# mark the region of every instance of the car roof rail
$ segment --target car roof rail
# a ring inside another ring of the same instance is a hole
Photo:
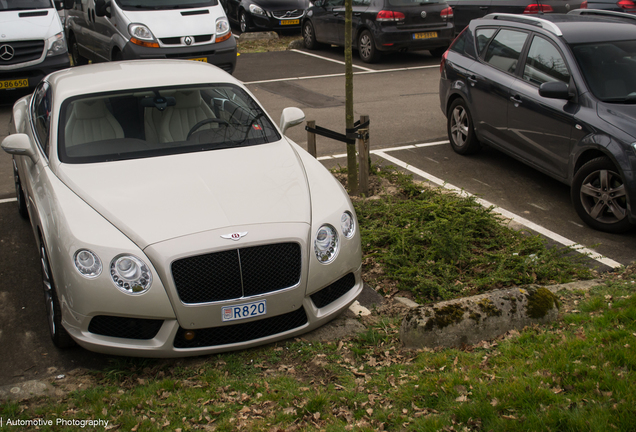
[[[521,15],[517,14],[501,13],[492,13],[485,16],[484,19],[498,19],[511,21],[530,24],[541,27],[546,30],[550,31],[557,36],[562,36],[562,33],[560,29],[557,25],[550,21],[532,16]]]
[[[589,9],[576,9],[568,12],[569,15],[587,15],[602,16],[619,18],[623,18],[632,20],[636,20],[636,15],[620,12],[607,10]]]

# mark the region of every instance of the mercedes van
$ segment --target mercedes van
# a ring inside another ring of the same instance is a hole
[[[87,64],[89,60],[97,62],[136,59],[165,58],[194,60],[211,63],[230,73],[234,71],[237,54],[236,41],[232,34],[228,20],[222,7],[217,0],[75,0],[74,7],[67,12],[66,29],[71,56],[75,65]]]
[[[41,0],[0,0],[0,101],[5,102],[15,100],[22,95],[30,93],[43,77],[54,71],[70,67],[70,63],[63,28],[57,10],[63,10],[63,1]]]

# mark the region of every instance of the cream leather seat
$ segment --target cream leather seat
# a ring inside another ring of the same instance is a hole
[[[111,139],[115,139],[124,138],[124,133],[121,126],[107,108],[104,100],[94,100],[92,101],[77,101],[73,103],[72,109],[70,115],[65,127],[65,143],[66,147],[70,147],[85,143]]]
[[[163,112],[158,132],[160,142],[164,142],[185,141],[188,133],[194,125],[203,120],[215,117],[214,113],[202,98],[198,90],[186,92],[177,91],[173,94],[176,100],[176,105],[168,108]],[[217,126],[211,123],[202,126],[199,130],[211,128]]]

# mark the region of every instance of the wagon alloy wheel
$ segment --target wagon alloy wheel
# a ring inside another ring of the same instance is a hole
[[[449,110],[447,122],[447,129],[450,143],[454,151],[459,154],[465,155],[474,153],[481,148],[475,134],[471,115],[465,103],[462,99],[457,99],[452,104]]]
[[[587,224],[596,229],[607,232],[618,233],[629,230],[632,226],[627,216],[627,200],[624,182],[611,160],[605,157],[601,157],[592,160],[583,165],[575,175],[572,188],[572,197],[575,208],[580,216]]]
[[[365,29],[361,34],[358,41],[358,48],[360,57],[364,62],[369,63],[373,63],[379,61],[380,54],[376,49],[373,37],[369,31]]]
[[[14,179],[15,185],[16,196],[18,207],[18,212],[20,216],[24,219],[29,219],[28,211],[26,201],[26,199],[22,190],[19,174],[15,160],[13,160]]]
[[[317,49],[318,45],[315,38],[315,34],[313,26],[310,21],[306,21],[303,27],[303,40],[305,48],[310,49]]]
[[[247,15],[245,11],[241,11],[240,13],[239,20],[240,29],[242,33],[247,32],[249,31],[251,26],[250,25],[249,17]]]
[[[42,274],[42,278],[47,316],[50,334],[53,343],[59,348],[66,348],[74,346],[75,343],[61,324],[61,311],[56,291],[51,272],[48,258],[44,244],[41,241],[40,252],[40,258]]]

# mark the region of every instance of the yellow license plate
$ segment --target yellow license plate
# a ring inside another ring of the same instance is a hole
[[[187,60],[196,61],[203,62],[207,62],[207,58],[205,57],[201,58],[192,58]]]
[[[291,20],[282,20],[280,21],[280,25],[298,25],[300,24],[300,20],[298,19],[295,19]]]
[[[15,80],[6,80],[0,81],[0,89],[6,89],[21,88],[28,87],[28,79],[19,79]]]
[[[423,39],[434,38],[438,37],[438,36],[437,32],[422,32],[420,33],[414,33],[413,35],[413,39]]]

